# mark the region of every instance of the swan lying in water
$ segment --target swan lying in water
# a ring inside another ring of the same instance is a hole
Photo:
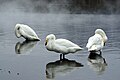
[[[70,53],[74,53],[78,51],[84,49],[80,47],[74,43],[68,40],[64,39],[56,39],[55,35],[53,34],[51,34],[46,37],[46,42],[45,43],[46,47],[48,50],[58,52],[63,54],[63,59],[64,57],[64,55]],[[61,57],[60,56],[60,58],[61,58]]]
[[[19,37],[17,38],[23,37],[27,40],[34,40],[39,41],[40,40],[37,35],[34,31],[33,29],[26,25],[22,24],[16,24],[15,29],[15,33],[16,37]]]
[[[105,32],[101,29],[97,29],[95,32],[95,35],[94,35],[88,39],[88,42],[86,46],[88,49],[88,51],[100,51],[103,47],[108,39]]]

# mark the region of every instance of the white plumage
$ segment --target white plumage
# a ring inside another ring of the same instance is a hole
[[[20,38],[21,36],[25,38],[27,40],[40,40],[37,35],[34,31],[33,29],[26,25],[22,24],[16,24],[15,29],[15,33],[16,37]]]
[[[101,50],[108,39],[105,33],[102,29],[98,29],[95,31],[95,35],[94,35],[88,39],[88,42],[86,46],[88,49],[88,51],[97,51]]]
[[[77,51],[82,50],[82,48],[70,41],[65,39],[56,39],[55,35],[53,34],[51,34],[47,36],[46,39],[46,43],[45,44],[47,49],[52,51],[59,52],[65,54],[69,53],[73,53]]]

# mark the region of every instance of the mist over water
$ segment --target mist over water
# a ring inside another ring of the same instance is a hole
[[[98,14],[119,14],[120,12],[120,8],[119,10],[120,6],[120,1],[118,0],[61,0],[63,1],[59,0],[0,0],[0,12],[14,12],[12,13],[19,12],[30,12],[45,13],[68,13],[66,14],[71,13],[78,13],[76,14],[80,13],[91,14],[91,13]]]
[[[0,0],[0,80],[118,80],[120,77],[119,75],[120,73],[119,69],[120,65],[120,17],[119,13],[120,13],[120,0]],[[74,54],[70,54],[66,55],[66,59],[61,61],[60,59],[59,53],[48,51],[45,47],[45,40],[46,36],[51,33],[56,34],[56,38],[64,38],[69,40],[84,48],[84,49]],[[88,39],[90,36],[94,35],[94,31],[98,28],[103,29],[106,33],[108,37],[108,41],[102,51],[102,56],[94,54],[96,58],[92,59],[97,62],[97,58],[99,63],[91,63],[92,60],[91,56],[85,47]],[[31,27],[36,33],[41,40],[37,42],[26,42],[24,38],[17,38],[14,32],[14,28],[17,23],[22,23],[27,25]],[[102,63],[101,65],[101,61],[103,61]],[[89,57],[89,62],[88,60]]]
[[[28,13],[32,12],[31,13],[35,12],[42,13],[62,13],[60,12],[64,13],[68,13],[68,11],[65,6],[60,6],[68,3],[66,2],[68,1],[64,0],[61,2],[62,1],[57,2],[59,1],[45,0],[6,0],[4,1],[0,1],[0,12],[11,12],[15,13],[20,12],[30,12]]]

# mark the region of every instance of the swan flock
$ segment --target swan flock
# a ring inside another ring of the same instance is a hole
[[[46,36],[45,45],[47,50],[52,51],[58,52],[63,54],[74,53],[78,51],[84,49],[82,48],[76,44],[66,39],[61,39],[63,38],[57,39],[56,40],[56,36],[54,34],[50,34]],[[104,47],[106,42],[107,42],[108,39],[106,33],[101,29],[96,29],[95,32],[95,34],[89,38],[86,46],[89,52],[90,51],[99,51]],[[23,37],[24,38],[29,41],[40,41],[40,39],[37,35],[34,30],[27,25],[21,24],[16,24],[15,29],[15,34],[17,38]]]

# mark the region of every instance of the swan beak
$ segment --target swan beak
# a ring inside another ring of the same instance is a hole
[[[38,38],[37,40],[40,41],[42,40]]]
[[[48,41],[48,39],[46,39],[45,43],[45,47],[47,45]]]
[[[106,45],[105,41],[104,43],[104,47]]]

